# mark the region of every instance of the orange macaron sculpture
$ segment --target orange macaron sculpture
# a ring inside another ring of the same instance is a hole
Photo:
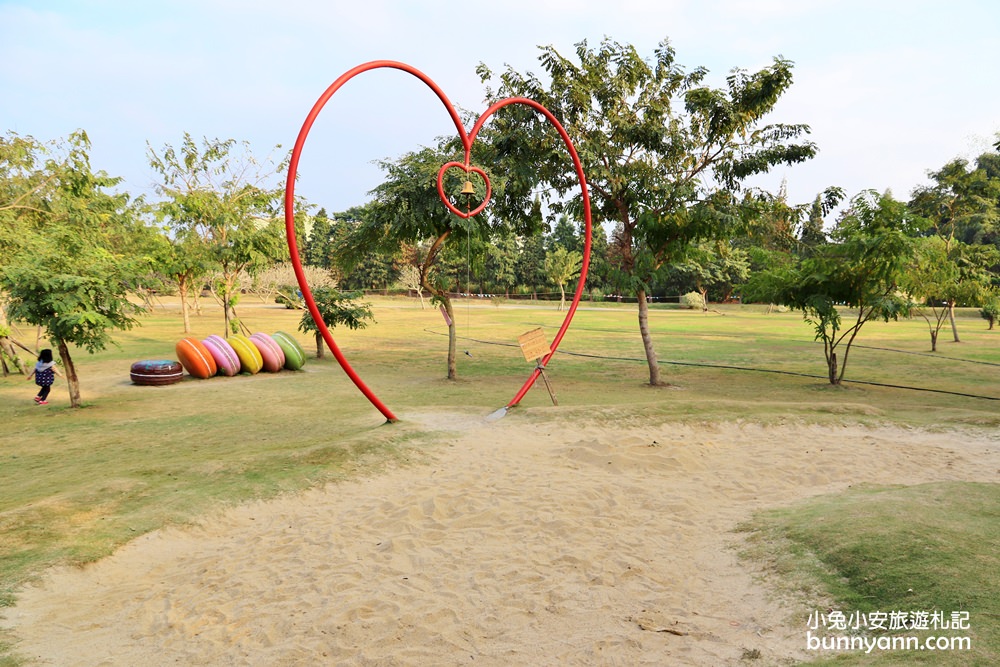
[[[208,379],[219,373],[217,363],[208,349],[201,341],[191,337],[186,337],[176,343],[175,350],[177,356],[184,369],[193,377],[201,379]]]

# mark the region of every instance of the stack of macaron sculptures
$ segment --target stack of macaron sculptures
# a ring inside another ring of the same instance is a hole
[[[254,375],[262,371],[272,373],[285,369],[300,370],[305,362],[305,351],[292,335],[279,331],[272,335],[259,332],[247,337],[236,333],[227,339],[217,335],[210,335],[201,341],[191,337],[182,338],[174,347],[182,366],[194,378],[205,379],[218,375],[231,377],[241,373]]]

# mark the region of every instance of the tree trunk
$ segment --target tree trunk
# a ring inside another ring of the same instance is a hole
[[[443,303],[449,320],[448,324],[449,342],[447,364],[447,379],[452,380],[457,379],[457,331],[456,320],[451,300],[446,293],[442,293],[439,297]]]
[[[829,380],[832,385],[839,385],[841,381],[840,375],[838,373],[838,362],[836,352],[831,352],[828,358],[828,364]]]
[[[185,334],[190,333],[190,322],[189,309],[187,301],[187,297],[189,288],[188,282],[185,278],[178,279],[178,293],[180,297],[183,326],[183,331]]]
[[[937,344],[938,332],[933,330],[930,333],[932,346],[931,348],[931,352],[936,352],[937,350],[936,346]]]
[[[447,378],[451,380],[457,379],[457,331],[453,306],[447,290],[435,288],[428,280],[430,269],[436,258],[438,250],[450,234],[450,229],[436,239],[430,248],[421,269],[420,282],[429,293],[439,299],[444,307],[447,317],[449,332],[449,346],[447,366],[448,370]]]
[[[559,285],[560,291],[560,304],[558,310],[561,311],[565,309],[565,293],[564,286],[561,282]]]
[[[230,328],[229,293],[228,289],[224,287],[224,289],[221,300],[222,302],[224,313],[224,337],[226,338],[233,333]]]
[[[954,311],[956,305],[954,301],[948,301],[948,310],[949,318],[953,334],[953,338],[955,343],[961,342],[958,334]]]
[[[58,340],[58,350],[60,358],[63,364],[70,396],[71,407],[76,408],[81,407],[81,401],[79,381],[78,376],[67,345],[64,341]]]
[[[652,338],[650,334],[648,322],[648,315],[649,309],[646,297],[646,293],[644,289],[637,290],[639,327],[647,361],[649,372],[649,384],[653,386],[659,386],[663,384],[660,378],[660,371],[656,354],[653,345]]]
[[[323,359],[325,354],[325,342],[321,332],[315,332],[316,350],[317,350],[316,355],[317,359]]]
[[[22,360],[18,356],[9,338],[5,336],[0,338],[0,348],[5,356],[10,359],[12,363],[22,375],[27,375],[26,367]]]

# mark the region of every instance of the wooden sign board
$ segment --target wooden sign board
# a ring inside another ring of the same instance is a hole
[[[518,337],[518,343],[527,362],[533,362],[547,355],[551,352],[549,344],[542,328],[538,328],[525,333]]]

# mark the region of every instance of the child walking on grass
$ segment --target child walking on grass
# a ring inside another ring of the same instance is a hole
[[[48,403],[47,398],[56,375],[63,377],[56,367],[53,358],[52,349],[43,349],[40,353],[36,364],[34,368],[28,375],[26,379],[30,380],[34,376],[36,385],[40,387],[39,391],[34,399],[37,405],[44,405]]]

